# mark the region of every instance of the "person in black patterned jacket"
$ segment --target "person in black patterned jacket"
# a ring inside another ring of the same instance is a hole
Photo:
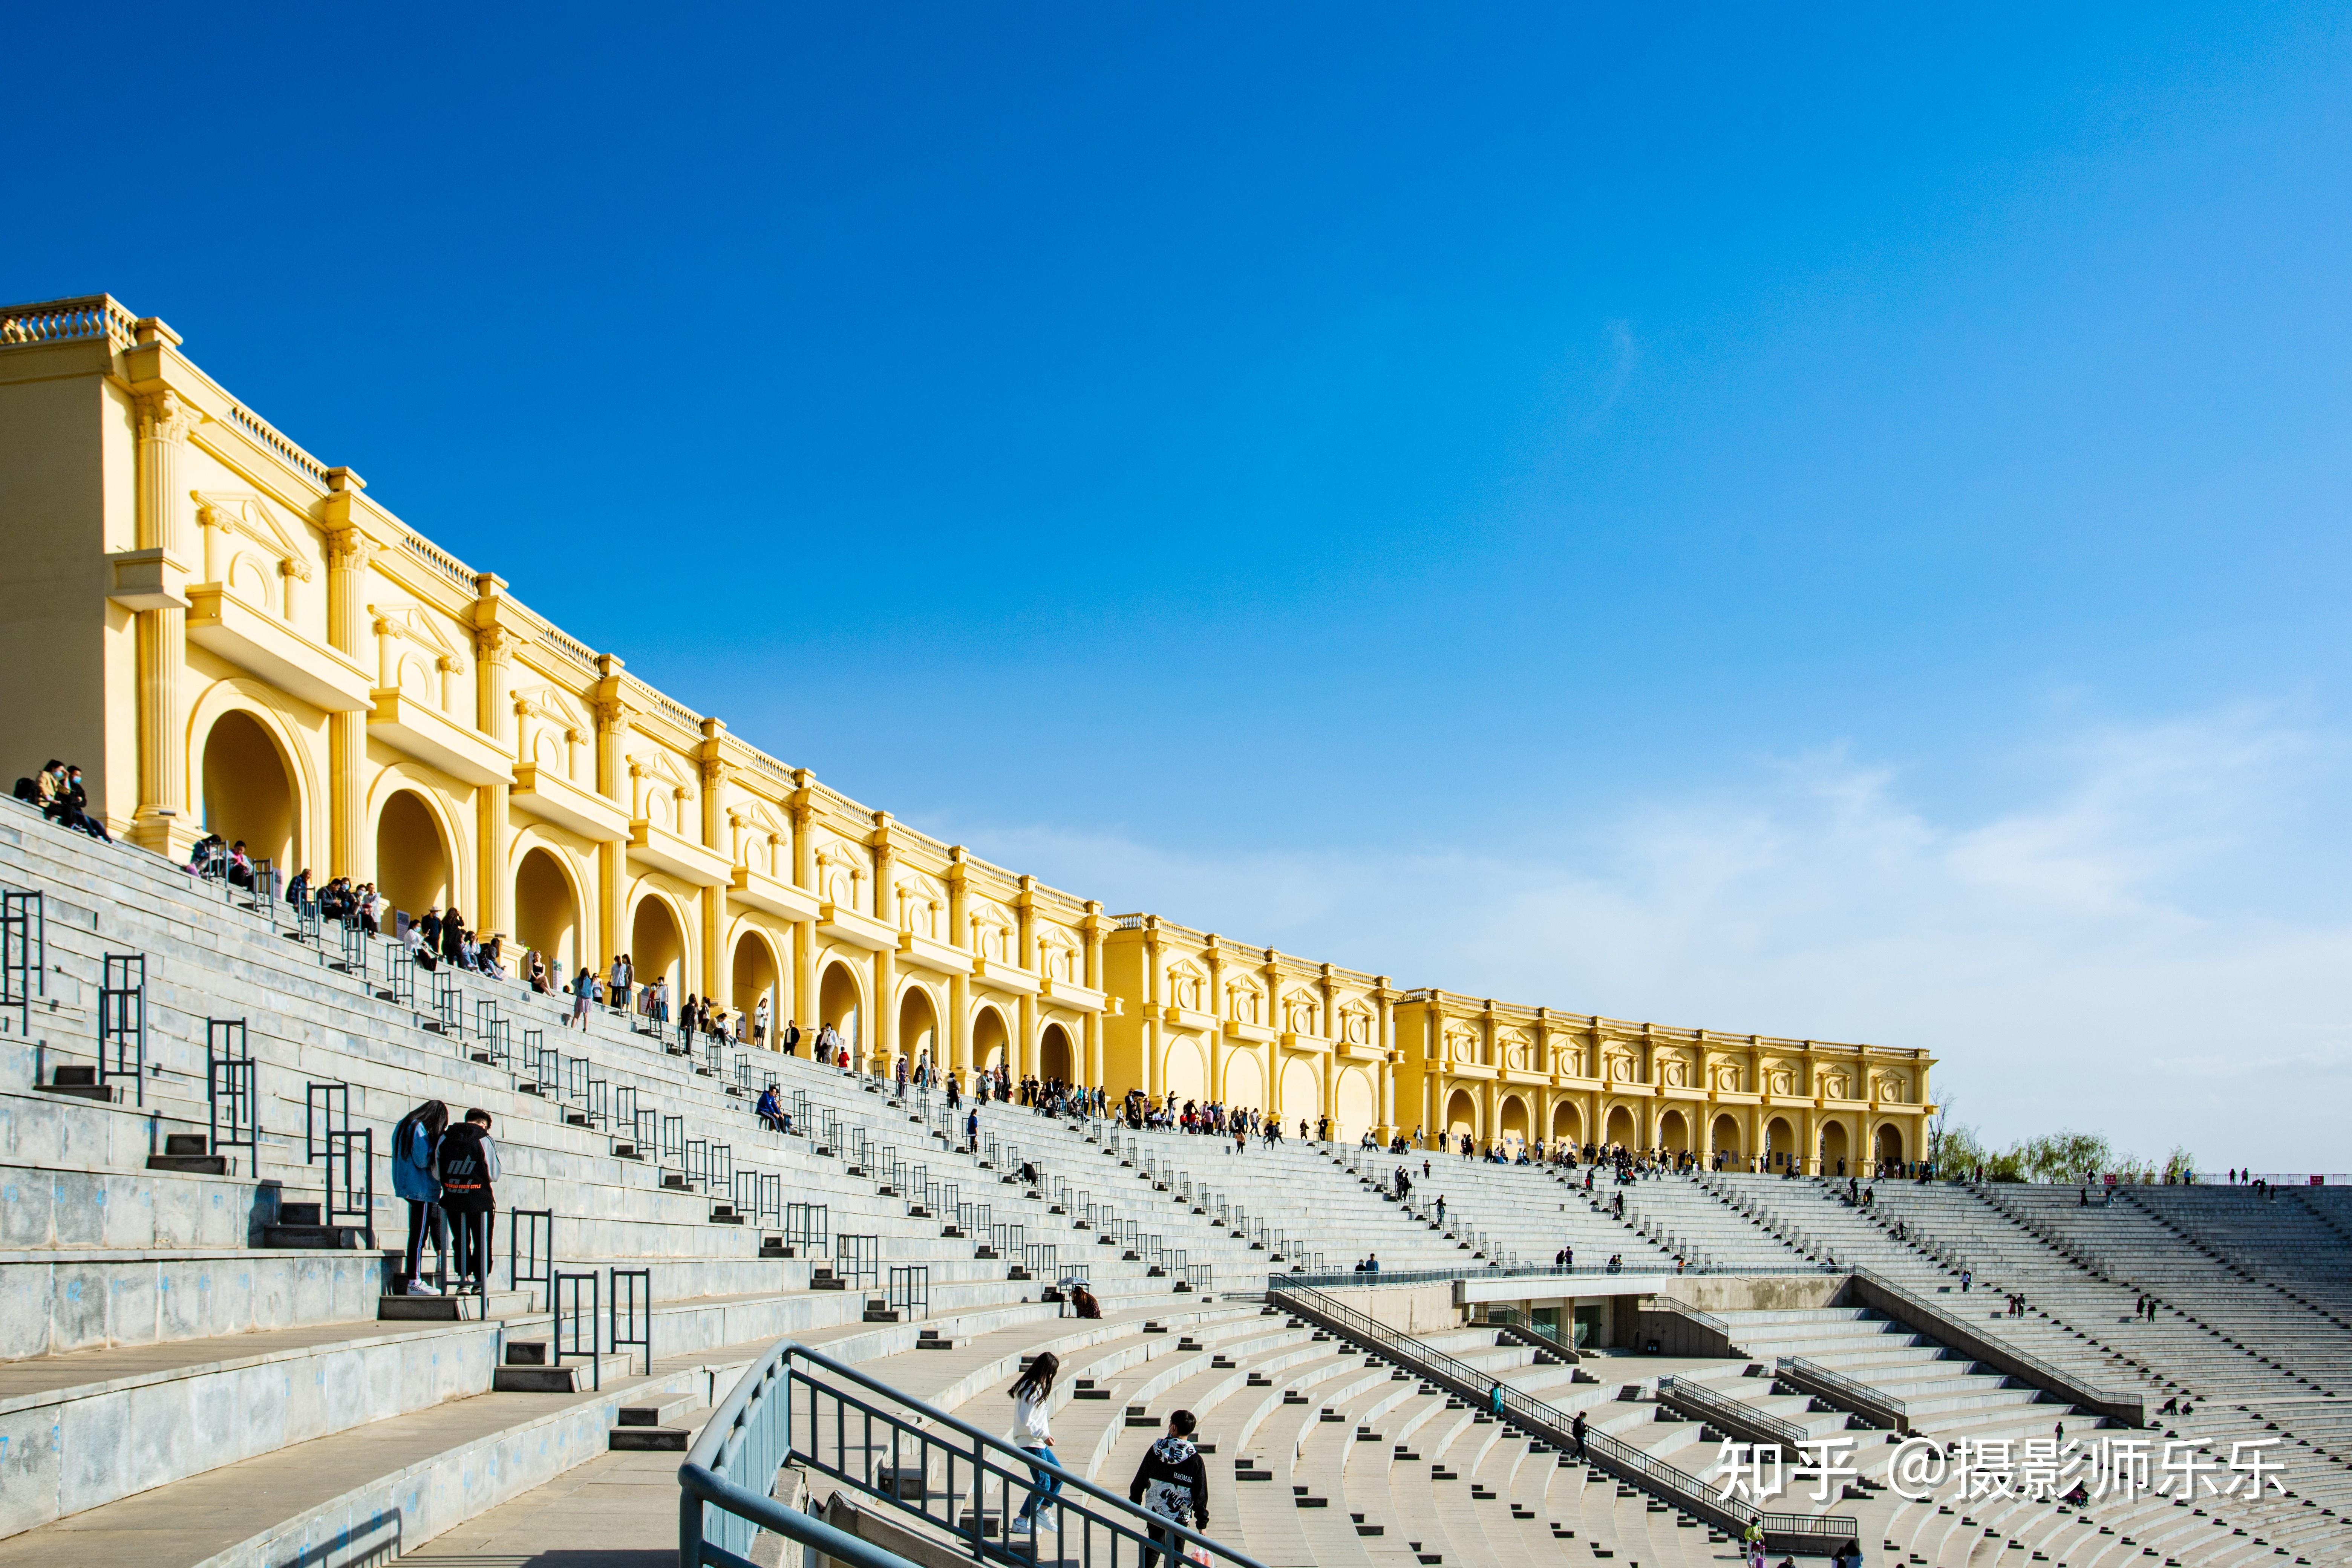
[[[1192,1437],[1198,1420],[1190,1410],[1180,1409],[1170,1413],[1167,1435],[1150,1444],[1129,1488],[1130,1500],[1150,1512],[1196,1531],[1205,1531],[1209,1525],[1207,1477],[1204,1464]],[[1150,1530],[1151,1541],[1171,1558],[1171,1568],[1178,1568],[1184,1557],[1183,1545],[1174,1532],[1155,1527]],[[1155,1568],[1159,1552],[1146,1548],[1141,1568]]]

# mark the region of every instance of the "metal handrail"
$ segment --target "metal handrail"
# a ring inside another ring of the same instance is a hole
[[[1804,1428],[1690,1380],[1674,1375],[1664,1375],[1656,1380],[1660,1402],[1748,1442],[1777,1445],[1792,1456],[1811,1439]]]
[[[1275,1277],[1285,1285],[1322,1288],[1360,1286],[1375,1282],[1382,1286],[1483,1280],[1613,1278],[1625,1276],[1674,1277],[1671,1264],[1654,1268],[1629,1264],[1612,1271],[1604,1265],[1572,1267],[1494,1264],[1484,1268],[1411,1270],[1392,1270],[1384,1267],[1374,1273],[1359,1274],[1351,1272],[1297,1273]],[[1748,1267],[1717,1265],[1685,1267],[1684,1275],[1803,1276],[1849,1272],[1828,1265]]]
[[[1218,1563],[1250,1568],[1265,1565],[1197,1531],[1142,1509],[1117,1493],[794,1341],[774,1344],[746,1372],[708,1422],[678,1473],[682,1490],[680,1568],[744,1568],[760,1529],[771,1530],[868,1568],[902,1568],[900,1560],[768,1497],[785,1464],[824,1475],[889,1506],[899,1518],[931,1526],[924,1537],[988,1564],[1030,1564],[1033,1554],[992,1534],[984,1501],[990,1481],[998,1482],[1005,1500],[1049,1476],[1059,1487],[1044,1503],[1060,1521],[1062,1554],[1097,1568],[1126,1568],[1144,1552],[1181,1554],[1186,1543],[1198,1544]],[[943,1485],[933,1485],[933,1463],[941,1461]],[[858,1552],[836,1552],[834,1542],[854,1543]],[[863,1399],[845,1384],[876,1397]]]
[[[1422,1378],[1483,1405],[1499,1398],[1501,1415],[1566,1453],[1580,1448],[1574,1417],[1500,1382],[1480,1369],[1391,1328],[1318,1290],[1270,1281],[1267,1299],[1415,1372]],[[1752,1510],[1711,1491],[1695,1476],[1593,1427],[1581,1435],[1581,1458],[1622,1479],[1644,1489],[1682,1511],[1736,1535],[1753,1523],[1761,1524],[1769,1551],[1813,1552],[1824,1537],[1858,1537],[1858,1521],[1849,1516],[1786,1514]]]
[[[1776,1375],[1803,1392],[1823,1398],[1906,1434],[1910,1428],[1906,1401],[1802,1357],[1780,1355],[1775,1362]]]
[[[1987,1335],[1915,1292],[1867,1268],[1856,1267],[1846,1271],[1900,1304],[1890,1314],[1952,1348],[2064,1397],[2069,1403],[2137,1426],[2145,1424],[2145,1401],[2139,1394],[2102,1388],[1997,1336]]]

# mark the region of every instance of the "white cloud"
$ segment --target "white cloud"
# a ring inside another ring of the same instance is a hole
[[[1958,1116],[2001,1140],[2063,1126],[2105,1131],[2126,1148],[2156,1153],[2181,1142],[2210,1165],[2252,1164],[2265,1171],[2352,1167],[2333,1108],[2352,1082],[2352,922],[2303,839],[2305,808],[2336,773],[2337,748],[2275,713],[2244,709],[2137,729],[2101,729],[2019,760],[2021,800],[1973,819],[1942,820],[1906,796],[1899,773],[1854,763],[1841,752],[1756,766],[1739,784],[1654,802],[1559,847],[1520,858],[1482,847],[1514,840],[1513,824],[1481,824],[1480,848],[1400,856],[1370,847],[1358,852],[1225,857],[1045,830],[978,832],[971,842],[1043,876],[1240,939],[1392,974],[1400,983],[1715,1029],[1927,1047]],[[1561,846],[1558,823],[1518,824],[1528,844]]]

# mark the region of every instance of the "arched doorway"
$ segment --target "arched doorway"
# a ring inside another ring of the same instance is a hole
[[[528,851],[516,869],[513,901],[516,940],[526,949],[535,949],[547,959],[551,973],[560,980],[571,980],[583,958],[578,905],[570,879],[554,853],[536,847]]]
[[[1209,1087],[1201,1048],[1186,1037],[1170,1040],[1165,1048],[1163,1079],[1167,1096],[1180,1106],[1186,1100],[1201,1100],[1208,1098]]]
[[[1465,1133],[1475,1140],[1478,1136],[1477,1110],[1475,1099],[1467,1090],[1456,1089],[1448,1097],[1444,1124],[1444,1133],[1448,1139],[1456,1142]]]
[[[938,1064],[938,1014],[929,992],[920,984],[909,984],[901,995],[898,1024],[898,1048],[909,1063],[909,1071],[927,1061]]]
[[[297,795],[291,771],[274,737],[250,713],[234,709],[220,715],[208,732],[203,751],[201,771],[204,826],[232,845],[242,838],[251,857],[270,858],[281,883],[302,868],[294,861],[308,851],[299,840]]]
[[[1669,1153],[1680,1154],[1689,1152],[1690,1138],[1688,1124],[1684,1112],[1678,1109],[1666,1110],[1661,1119],[1659,1128],[1659,1146]]]
[[[1715,1121],[1711,1136],[1714,1152],[1736,1158],[1740,1154],[1740,1139],[1738,1124],[1736,1118],[1729,1114],[1720,1114]]]
[[[686,951],[682,929],[666,900],[649,896],[640,899],[631,922],[629,943],[625,951],[629,953],[635,984],[647,984],[666,977],[669,984],[672,1017],[689,989],[685,973]]]
[[[846,964],[836,962],[828,965],[820,984],[818,1018],[820,1026],[830,1025],[855,1054],[861,1050],[860,1018],[862,997],[856,976]]]
[[[1633,1148],[1636,1136],[1635,1123],[1630,1111],[1622,1105],[1613,1108],[1608,1112],[1605,1126],[1604,1142],[1607,1145],[1630,1150]]]
[[[1776,1169],[1784,1168],[1789,1164],[1795,1144],[1792,1127],[1785,1119],[1776,1117],[1770,1121],[1765,1131],[1764,1146],[1769,1168]]]
[[[1285,1121],[1294,1124],[1303,1120],[1312,1125],[1321,1115],[1320,1084],[1316,1069],[1302,1058],[1292,1057],[1283,1064],[1280,1076],[1281,1112]]]
[[[1580,1110],[1573,1102],[1563,1101],[1555,1106],[1552,1117],[1551,1135],[1556,1142],[1580,1146],[1583,1141]]]
[[[417,793],[400,789],[386,798],[377,818],[375,879],[379,890],[398,910],[416,918],[431,909],[445,908],[451,899],[452,873],[449,852],[435,814]]]
[[[1360,1068],[1349,1068],[1341,1071],[1336,1084],[1334,1115],[1337,1124],[1335,1137],[1346,1139],[1360,1138],[1364,1131],[1376,1124],[1378,1106],[1370,1079]]]
[[[1011,1037],[1002,1014],[993,1007],[982,1007],[975,1016],[972,1032],[973,1064],[979,1068],[992,1070],[1001,1066],[1011,1071],[1010,1052]]]
[[[1522,1146],[1530,1140],[1530,1122],[1527,1102],[1517,1095],[1506,1096],[1500,1107],[1500,1135],[1502,1142],[1507,1147]]]
[[[1245,1110],[1263,1110],[1265,1102],[1263,1077],[1256,1052],[1234,1049],[1227,1056],[1225,1072],[1225,1103],[1232,1108]]]
[[[1040,1047],[1040,1075],[1044,1079],[1076,1083],[1075,1052],[1068,1031],[1060,1023],[1048,1023],[1042,1033]]]
[[[1845,1163],[1850,1157],[1849,1139],[1844,1125],[1839,1121],[1832,1120],[1823,1124],[1821,1145],[1822,1173],[1831,1175],[1846,1174]]]
[[[783,1016],[775,953],[765,937],[755,931],[747,931],[738,936],[730,968],[731,1005],[742,1015],[744,1037],[751,1039],[762,999],[769,1003],[769,1032],[772,1036]],[[772,1040],[764,1036],[757,1044],[772,1044]]]
[[[1905,1159],[1903,1134],[1894,1123],[1881,1124],[1875,1135],[1875,1159],[1884,1165],[1899,1164]]]

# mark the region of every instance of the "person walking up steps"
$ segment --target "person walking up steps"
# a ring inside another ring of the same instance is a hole
[[[1129,1499],[1150,1513],[1204,1533],[1209,1528],[1207,1472],[1192,1437],[1198,1423],[1191,1410],[1180,1409],[1169,1414],[1167,1435],[1150,1444],[1130,1483]],[[1173,1531],[1153,1527],[1149,1533],[1158,1551],[1145,1548],[1141,1568],[1155,1568],[1160,1551],[1171,1558],[1171,1568],[1178,1568],[1183,1559],[1183,1545]]]
[[[1039,1353],[1007,1391],[1013,1398],[1013,1437],[1027,1453],[1047,1464],[1060,1465],[1049,1427],[1049,1405],[1055,1379],[1059,1368],[1058,1357],[1050,1352]],[[1061,1479],[1040,1467],[1032,1467],[1030,1493],[1008,1527],[1008,1533],[1028,1533],[1039,1529],[1055,1531],[1059,1526],[1047,1513],[1047,1504],[1061,1490]]]

